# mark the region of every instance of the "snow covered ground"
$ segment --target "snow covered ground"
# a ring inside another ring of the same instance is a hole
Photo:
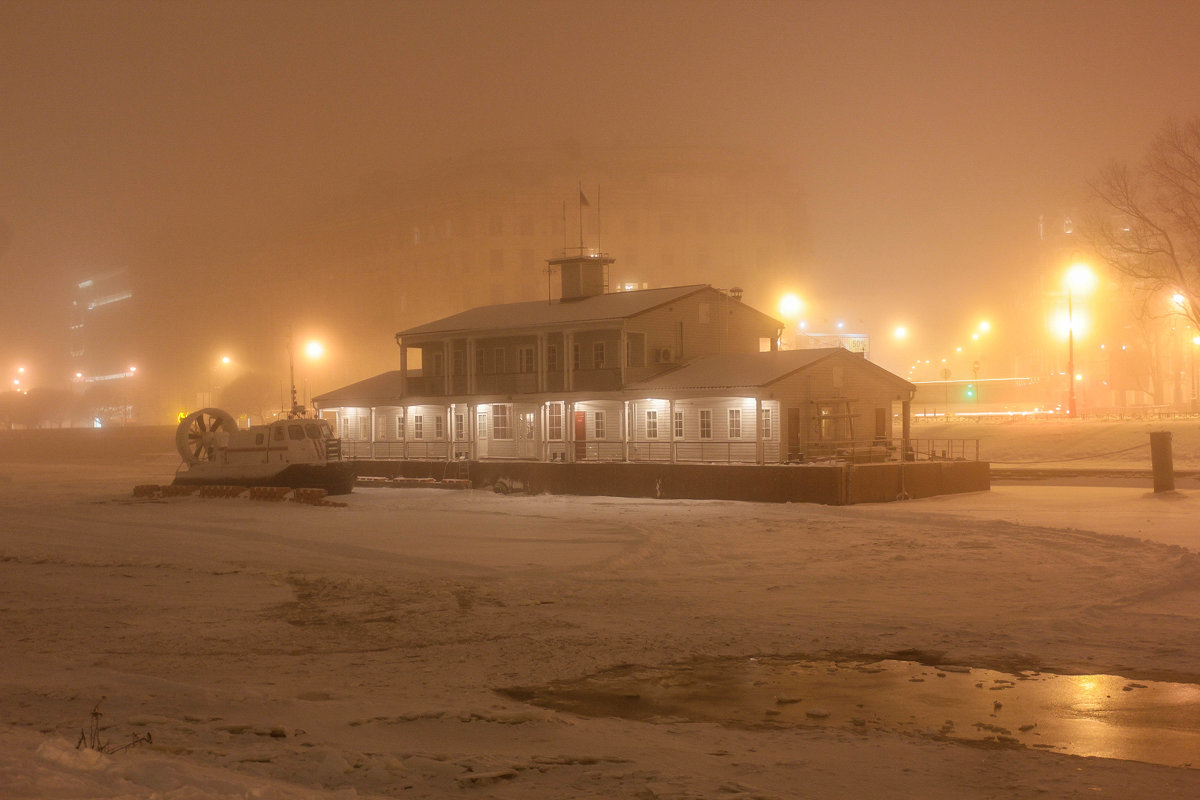
[[[862,798],[1197,797],[1200,770],[1066,755],[1021,747],[969,745],[905,728],[860,730],[843,718],[806,725],[722,725],[673,717],[650,721],[580,716],[523,703],[497,691],[583,677],[617,665],[653,666],[774,656],[841,660],[899,654],[937,664],[1082,673],[1200,683],[1200,491],[1153,496],[1148,487],[1110,488],[1004,485],[985,493],[855,507],[500,495],[423,489],[358,489],[343,509],[225,499],[133,500],[133,484],[169,481],[172,458],[136,456],[105,466],[4,460],[0,457],[0,797],[9,798],[574,798]],[[1121,449],[1145,430],[992,426],[990,449],[1031,461],[1069,445],[1078,456]],[[98,701],[107,738],[114,746],[149,731],[154,741],[111,755],[74,747]],[[1178,423],[1176,464],[1200,457],[1200,425]],[[1148,450],[1111,458],[1118,466],[1148,467]]]

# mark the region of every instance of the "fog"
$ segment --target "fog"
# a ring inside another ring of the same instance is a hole
[[[537,189],[528,244],[537,263],[505,264],[503,300],[535,299],[545,292],[542,260],[575,235],[578,185],[615,223],[627,209],[621,198],[672,202],[673,193],[644,190],[656,154],[680,155],[669,171],[677,188],[697,164],[688,213],[723,218],[729,202],[696,212],[713,190],[706,176],[751,164],[736,191],[779,213],[769,226],[732,226],[712,256],[689,252],[686,231],[613,226],[603,246],[650,285],[707,283],[743,286],[746,300],[772,314],[780,291],[798,291],[817,320],[847,319],[876,337],[873,358],[896,369],[913,354],[895,352],[881,334],[905,322],[931,347],[982,314],[1002,331],[1017,287],[1035,281],[1038,218],[1078,204],[1088,179],[1110,159],[1136,160],[1163,121],[1196,115],[1200,68],[1193,33],[1200,27],[1200,6],[1192,2],[9,2],[0,7],[0,365],[32,364],[30,384],[66,384],[71,294],[80,280],[126,269],[140,305],[109,344],[158,386],[159,405],[192,404],[219,380],[210,374],[216,355],[231,349],[245,368],[277,380],[286,373],[287,335],[317,335],[331,343],[326,364],[309,368],[313,393],[395,366],[392,334],[480,298],[434,286],[438,262],[421,262],[397,245],[435,204],[499,209]],[[441,283],[485,282],[489,252],[459,253]],[[671,260],[646,255],[656,233],[676,252]],[[587,217],[587,245],[599,234]]]

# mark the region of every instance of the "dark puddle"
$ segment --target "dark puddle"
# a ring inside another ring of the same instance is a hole
[[[731,660],[650,667],[617,667],[577,681],[505,690],[503,694],[529,703],[586,716],[609,716],[654,722],[699,721],[742,727],[828,726],[866,732],[885,731],[995,746],[1027,747],[1068,754],[1121,759],[1176,766],[1200,766],[1200,685],[1131,680],[1111,675],[1007,674],[991,670],[959,667],[932,667],[909,661],[845,662],[801,662],[765,658]]]

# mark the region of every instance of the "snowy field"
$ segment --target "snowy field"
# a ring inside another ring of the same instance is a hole
[[[585,716],[530,705],[498,690],[581,678],[618,665],[663,666],[770,657],[854,660],[901,654],[931,664],[1119,676],[1132,680],[1200,681],[1200,494],[1182,480],[1179,493],[1158,496],[1141,489],[1002,485],[986,493],[856,507],[497,495],[482,491],[357,489],[343,509],[194,497],[135,502],[132,485],[168,482],[175,465],[170,455],[135,454],[107,466],[4,460],[0,450],[0,798],[527,798],[1192,798],[1200,796],[1200,769],[1066,755],[1020,746],[967,744],[903,725],[862,730],[843,718],[791,725]],[[991,439],[981,455],[1035,461],[1047,454],[1097,455],[1136,446],[1155,425],[976,426]],[[104,736],[113,746],[150,731],[154,740],[111,755],[74,747],[100,699]],[[1200,423],[1175,424],[1176,465],[1200,464]],[[1104,457],[1107,466],[1149,467],[1148,448]],[[983,720],[1017,726],[1000,710],[954,720],[961,729]]]

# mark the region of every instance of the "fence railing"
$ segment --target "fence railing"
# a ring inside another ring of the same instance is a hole
[[[934,439],[910,439],[908,452],[904,460],[956,460],[979,461],[979,439]]]
[[[626,442],[607,440],[552,441],[545,450],[548,461],[604,462],[713,463],[759,463],[757,442],[717,441],[691,442]],[[979,460],[979,440],[964,438],[914,438],[908,440],[906,449],[901,439],[868,441],[830,441],[812,442],[787,454],[786,463],[880,463],[894,461]],[[471,441],[423,441],[417,440],[374,442],[342,439],[341,444],[342,459],[353,460],[455,459],[473,457],[475,443]],[[771,442],[764,445],[763,463],[779,463],[777,443]]]

